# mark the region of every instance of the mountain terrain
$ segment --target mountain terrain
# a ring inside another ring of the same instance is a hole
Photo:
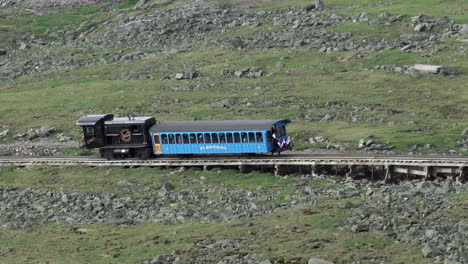
[[[81,132],[74,122],[83,115],[109,113],[119,116],[136,115],[155,116],[158,121],[289,118],[292,122],[288,129],[297,150],[315,153],[443,154],[468,155],[468,2],[461,0],[291,0],[198,0],[111,0],[0,0],[0,154],[25,156],[68,155],[97,155],[80,147]],[[468,263],[467,185],[446,178],[430,182],[410,180],[391,185],[364,179],[350,182],[333,175],[289,175],[278,177],[262,172],[239,174],[235,171],[186,169],[53,167],[0,167],[0,263],[410,263]]]

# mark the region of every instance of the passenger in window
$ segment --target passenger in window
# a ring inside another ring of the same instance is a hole
[[[258,132],[256,133],[257,141],[258,142],[260,143],[263,142],[263,138],[262,133]]]
[[[243,143],[247,143],[247,134],[245,133],[241,133],[241,138]]]
[[[192,144],[195,144],[196,143],[196,139],[195,134],[190,134],[190,140]]]
[[[251,143],[255,143],[255,138],[254,133],[249,133],[249,142]]]
[[[203,136],[204,135],[200,133],[199,135],[198,133],[198,143],[204,143]]]

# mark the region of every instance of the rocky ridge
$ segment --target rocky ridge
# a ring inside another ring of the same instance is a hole
[[[152,55],[176,53],[198,49],[226,48],[242,50],[251,49],[294,48],[304,46],[324,52],[339,51],[374,52],[385,50],[401,49],[407,52],[435,49],[440,42],[464,32],[464,25],[458,25],[446,17],[438,19],[426,16],[411,17],[410,25],[425,25],[416,34],[402,34],[395,39],[375,38],[367,38],[360,41],[355,40],[352,33],[337,33],[326,29],[347,22],[364,22],[386,26],[391,26],[395,23],[403,23],[404,15],[382,14],[380,19],[372,21],[367,13],[360,13],[354,16],[346,17],[327,13],[322,9],[292,8],[285,10],[259,11],[254,9],[209,1],[196,1],[162,11],[157,10],[145,12],[141,14],[129,12],[118,13],[114,19],[96,25],[86,21],[72,31],[50,32],[46,40],[33,34],[24,40],[18,48],[11,46],[0,59],[0,81],[12,80],[24,76],[43,72],[68,70],[73,68],[143,59]],[[74,51],[53,52],[58,47],[66,47]],[[246,35],[243,31],[252,32]]]

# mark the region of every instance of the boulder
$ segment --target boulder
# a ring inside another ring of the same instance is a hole
[[[182,80],[184,76],[184,74],[182,73],[178,73],[175,75],[175,79],[180,80]]]
[[[419,64],[415,64],[412,68],[417,71],[423,74],[436,74],[440,72],[443,67],[441,66],[433,65]]]
[[[2,138],[8,135],[10,131],[11,130],[7,129],[3,131],[0,133],[0,138]]]
[[[310,11],[316,8],[315,4],[307,4],[309,5],[305,5],[303,8],[304,11]]]
[[[441,251],[430,244],[428,243],[427,242],[422,250],[422,252],[423,256],[427,258],[432,258],[441,255],[442,253]]]
[[[284,68],[285,66],[285,64],[284,63],[280,61],[281,62],[277,62],[275,66],[278,68]]]
[[[169,192],[175,189],[175,188],[171,183],[167,182],[165,182],[162,186],[162,190],[163,190],[167,192]]]
[[[464,24],[462,25],[461,26],[459,32],[459,34],[466,35],[468,35],[468,24]]]
[[[389,14],[391,13],[389,13],[385,11],[385,12],[380,13],[379,16],[379,17],[384,18],[392,16]]]
[[[73,139],[69,136],[62,135],[59,137],[59,141],[62,142],[66,142],[71,140]]]
[[[135,4],[134,9],[142,8],[143,7],[149,2],[151,1],[149,0],[140,0]]]
[[[174,77],[176,80],[189,79],[187,80],[197,78],[199,76],[199,72],[193,68],[189,68],[183,72],[181,72],[177,73]]]
[[[33,129],[29,129],[26,134],[26,136],[27,140],[31,140],[36,138],[40,136],[35,132],[37,131]]]
[[[57,130],[55,129],[57,128],[48,126],[44,126],[35,131],[38,136],[41,137],[47,137],[54,133]]]
[[[426,30],[427,29],[425,24],[419,24],[415,26],[414,31],[418,32],[422,32]]]
[[[358,144],[358,148],[362,149],[363,148],[365,147],[365,139],[360,139],[359,143]]]
[[[444,264],[463,264],[460,262],[448,259],[445,259],[443,263]]]
[[[323,259],[315,258],[311,258],[308,260],[308,264],[334,264],[334,263]]]
[[[323,0],[315,0],[314,5],[315,3],[315,8],[318,9],[323,9],[325,6]]]

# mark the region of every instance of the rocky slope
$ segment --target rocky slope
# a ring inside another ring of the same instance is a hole
[[[332,9],[311,9],[300,7],[283,10],[264,11],[223,3],[208,1],[198,1],[194,3],[187,3],[165,10],[149,10],[145,12],[116,13],[110,12],[98,21],[94,22],[85,21],[73,30],[48,31],[48,36],[26,35],[24,40],[10,47],[4,56],[0,56],[0,82],[42,72],[67,70],[79,67],[120,62],[132,60],[138,60],[157,54],[166,54],[190,51],[195,49],[230,48],[239,50],[308,47],[324,52],[349,51],[359,52],[363,57],[370,53],[386,50],[402,50],[406,52],[429,50],[436,50],[441,42],[458,35],[466,33],[468,26],[457,24],[446,17],[438,18],[424,15],[411,17],[410,26],[423,33],[419,34],[403,34],[396,38],[371,37],[357,41],[354,34],[348,32],[338,33],[327,29],[347,22],[366,21],[371,25],[379,25],[383,27],[391,27],[395,24],[401,24],[406,15],[382,13],[379,19],[370,20],[368,13],[360,13],[347,17],[334,14]],[[251,31],[255,34],[239,35],[239,30]],[[60,46],[67,47],[71,52],[60,51]],[[49,4],[34,1],[34,5],[42,6]],[[65,3],[53,1],[57,5],[69,5]],[[22,5],[29,6],[29,2],[25,1]],[[105,19],[113,16],[111,20]]]
[[[81,193],[32,188],[0,187],[0,225],[2,229],[18,229],[53,223],[72,225],[100,223],[119,225],[131,225],[148,222],[159,222],[173,225],[196,221],[216,223],[235,222],[248,223],[251,219],[294,208],[298,209],[318,206],[330,200],[341,201],[339,207],[352,213],[337,224],[343,230],[358,233],[368,232],[386,236],[399,243],[406,243],[416,246],[423,246],[421,253],[424,257],[431,258],[448,263],[467,263],[468,225],[464,219],[451,217],[449,213],[460,209],[449,197],[468,192],[468,186],[455,184],[449,181],[439,183],[431,182],[404,182],[399,185],[384,186],[379,182],[369,183],[337,182],[336,188],[313,186],[303,183],[283,184],[280,189],[292,189],[289,195],[285,197],[274,189],[258,187],[254,192],[243,188],[222,187],[215,184],[205,184],[203,189],[193,189],[192,186],[200,184],[199,179],[192,179],[187,175],[182,185],[175,186],[167,182],[156,188],[124,180],[119,181],[115,187],[132,195],[127,197],[117,195],[113,193]],[[217,253],[220,246],[223,250],[249,247],[249,242],[234,238],[226,241],[209,240],[190,249],[191,254],[203,254],[195,258],[181,258],[188,263],[200,263],[224,261],[224,263],[258,263],[262,255],[226,256]],[[144,263],[177,263],[178,255],[158,256]],[[366,263],[381,263],[376,259],[369,258]],[[140,199],[133,195],[151,197]],[[52,186],[55,182],[42,182]],[[275,203],[280,199],[286,199],[281,203]],[[272,259],[270,263],[279,263]]]

